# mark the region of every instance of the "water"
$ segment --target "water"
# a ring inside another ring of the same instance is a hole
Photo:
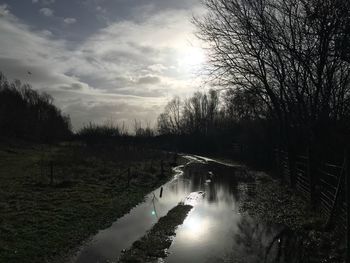
[[[145,202],[132,209],[130,213],[116,221],[110,228],[100,231],[77,255],[73,261],[79,263],[115,262],[122,250],[130,247],[132,243],[141,237],[164,215],[181,201],[186,201],[194,206],[182,225],[177,229],[175,239],[168,251],[169,255],[164,261],[171,263],[179,262],[183,263],[202,262],[206,263],[225,262],[249,263],[262,262],[302,262],[297,258],[301,256],[298,237],[283,226],[273,225],[257,222],[250,218],[239,213],[238,206],[241,194],[251,194],[252,190],[246,185],[252,185],[251,180],[239,165],[227,165],[195,156],[187,156],[188,163],[175,169],[176,176],[163,186],[163,197],[159,198],[160,188],[148,195]],[[198,191],[203,198],[191,198],[199,195]]]

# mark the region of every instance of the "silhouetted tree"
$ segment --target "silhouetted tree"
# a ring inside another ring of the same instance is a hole
[[[182,132],[181,129],[181,109],[182,103],[179,97],[177,96],[176,96],[167,104],[165,108],[164,113],[161,114],[158,119],[158,129],[161,134],[179,134]]]
[[[339,44],[348,42],[349,14],[349,1],[344,0],[328,1],[316,0],[312,1],[296,0],[205,0],[204,4],[209,12],[205,17],[194,19],[199,31],[198,36],[209,44],[210,63],[212,67],[212,73],[219,84],[244,90],[256,95],[264,102],[278,122],[283,136],[283,141],[288,148],[294,145],[292,137],[295,129],[307,136],[310,144],[316,145],[328,130],[319,127],[326,128],[338,121],[344,119],[348,109],[350,65],[343,58],[343,49],[336,48]]]
[[[3,136],[20,138],[46,142],[52,142],[67,139],[71,134],[71,125],[69,116],[62,114],[60,110],[53,104],[53,98],[49,95],[45,93],[40,93],[32,89],[31,85],[23,84],[18,80],[9,82],[4,75],[0,72],[0,135]]]
[[[325,159],[329,148],[343,147],[338,141],[338,137],[345,137],[347,125],[345,124],[349,119],[350,87],[350,64],[348,59],[349,49],[346,45],[349,41],[350,15],[350,2],[346,0],[262,0],[204,0],[204,4],[208,11],[204,17],[193,19],[198,29],[198,37],[207,43],[212,80],[220,85],[237,90],[246,96],[251,94],[265,105],[270,119],[274,119],[279,136],[279,147],[285,148],[289,154],[290,167],[293,169],[296,153],[308,149],[312,159],[317,160]],[[241,115],[249,112],[241,112],[239,100],[234,103],[236,108],[234,112]],[[294,173],[292,169],[291,176],[292,185],[295,183]],[[348,142],[344,138],[343,143]]]

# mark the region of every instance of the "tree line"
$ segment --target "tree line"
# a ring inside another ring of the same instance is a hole
[[[211,91],[207,94],[197,93],[191,98],[183,101],[175,97],[166,107],[164,113],[160,115],[158,129],[161,134],[208,134],[223,133],[226,128],[236,140],[240,137],[248,137],[245,141],[256,140],[257,134],[247,128],[259,130],[265,137],[263,141],[269,140],[269,144],[273,145],[288,152],[291,157],[299,153],[310,153],[313,159],[329,159],[336,153],[340,155],[349,143],[350,119],[350,2],[345,0],[203,0],[207,13],[203,16],[193,18],[197,31],[197,36],[206,43],[208,56],[209,72],[213,84],[224,90],[220,100],[217,92]]]
[[[208,44],[209,58],[212,72],[217,84],[243,90],[257,97],[267,108],[271,116],[275,121],[279,135],[279,146],[292,154],[309,149],[319,158],[324,158],[325,149],[336,149],[345,144],[349,129],[350,103],[350,37],[350,2],[345,0],[307,0],[204,0],[208,12],[206,16],[194,19],[198,32],[198,36]]]
[[[153,130],[148,122],[144,128],[141,121],[134,120],[133,133],[129,130],[125,123],[120,124],[116,124],[112,122],[106,122],[102,124],[98,124],[91,122],[85,125],[78,130],[74,135],[74,139],[79,140],[85,142],[89,146],[98,146],[96,145],[105,146],[108,144],[112,146],[117,145],[135,144],[137,138],[137,143],[143,143],[155,137],[155,130]]]
[[[207,11],[205,15],[192,19],[197,29],[197,36],[206,43],[208,55],[209,73],[212,78],[212,85],[220,88],[204,92],[197,92],[187,99],[176,97],[169,102],[158,119],[156,133],[150,127],[142,128],[139,122],[135,122],[135,134],[139,137],[148,138],[158,134],[165,139],[161,143],[176,144],[178,148],[189,148],[211,151],[230,147],[232,143],[239,142],[257,148],[266,148],[277,147],[286,151],[292,156],[302,152],[312,153],[314,159],[326,159],[339,152],[348,145],[350,116],[350,1],[344,0],[203,0]],[[1,133],[38,138],[59,137],[70,130],[69,118],[63,115],[53,104],[52,98],[46,94],[39,94],[26,85],[15,82],[9,83],[2,75],[1,80]],[[91,124],[84,127],[77,134],[83,138],[120,137],[125,133],[124,128]],[[253,155],[263,155],[262,151]],[[54,133],[61,132],[60,136]]]
[[[157,123],[157,133],[164,141],[168,140],[167,147],[180,151],[187,151],[208,154],[230,154],[234,144],[244,144],[246,148],[251,149],[247,157],[249,160],[262,163],[268,156],[264,152],[269,151],[276,138],[275,133],[271,127],[273,125],[268,108],[264,106],[259,99],[248,92],[240,89],[231,89],[217,90],[211,89],[206,92],[196,92],[191,97],[183,99],[175,96],[165,107],[164,112],[159,115]],[[259,161],[258,155],[262,157]]]
[[[41,93],[35,90],[29,84],[22,84],[19,80],[9,81],[0,71],[0,136],[16,138],[41,142],[53,142],[67,139],[71,134],[71,126],[70,117],[64,114],[53,104],[54,100],[48,93]]]

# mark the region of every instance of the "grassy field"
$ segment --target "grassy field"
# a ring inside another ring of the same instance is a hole
[[[0,145],[0,262],[57,262],[75,248],[84,240],[102,228],[109,226],[114,220],[123,215],[142,200],[146,194],[166,180],[170,176],[172,156],[161,152],[139,148],[96,148],[92,149],[78,144],[68,144],[55,146],[35,145],[12,146],[8,145]],[[160,160],[164,160],[164,176],[160,174]],[[53,176],[51,181],[51,166]],[[130,167],[130,173],[126,172]]]

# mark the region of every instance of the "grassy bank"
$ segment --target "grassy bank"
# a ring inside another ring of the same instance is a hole
[[[296,232],[303,240],[303,245],[306,249],[310,257],[310,262],[344,262],[345,244],[344,235],[335,229],[325,231],[324,226],[326,219],[320,211],[313,210],[305,200],[297,193],[288,187],[264,173],[260,172],[250,172],[256,175],[256,186],[254,194],[244,196],[240,208],[241,212],[247,212],[251,216],[261,221],[281,224],[285,225]]]
[[[172,156],[160,152],[137,147],[110,148],[89,148],[79,144],[67,144],[52,147],[28,144],[24,146],[1,144],[0,149],[0,262],[56,262],[69,251],[77,247],[81,242],[101,228],[109,226],[114,220],[123,215],[142,200],[147,193],[158,186],[170,176]],[[164,160],[164,175],[161,176],[160,161]]]

